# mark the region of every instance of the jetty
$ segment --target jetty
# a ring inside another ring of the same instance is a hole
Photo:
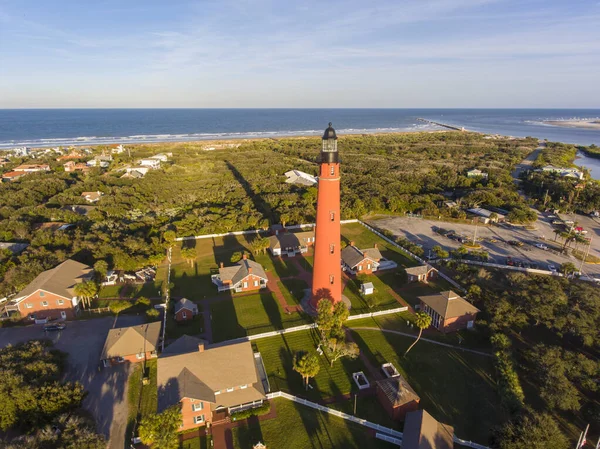
[[[464,127],[458,127],[433,121],[427,119],[421,118],[417,118],[417,121],[425,122],[426,123],[435,125],[449,129],[459,131],[466,131]]]

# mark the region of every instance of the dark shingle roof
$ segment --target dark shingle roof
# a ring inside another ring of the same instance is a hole
[[[419,411],[410,412],[406,414],[403,434],[402,449],[453,449],[454,446],[453,441],[454,430],[452,426],[440,423],[436,420],[425,410],[417,410]]]
[[[152,322],[152,323],[109,330],[101,356],[101,360],[117,357],[123,357],[135,354],[156,351],[160,337],[161,321]]]
[[[420,398],[417,394],[403,377],[399,375],[375,382],[376,384],[382,391],[393,406],[396,407],[415,401],[420,401]]]
[[[220,268],[218,273],[222,282],[230,281],[234,285],[240,282],[250,274],[250,269],[252,274],[267,280],[267,276],[262,266],[258,263],[248,259],[243,259],[235,265],[236,266]]]
[[[183,309],[185,309],[193,312],[198,310],[198,306],[187,298],[182,298],[174,304],[174,313],[177,313]]]
[[[356,246],[350,245],[342,250],[341,255],[343,262],[351,268],[353,268],[366,258],[368,258],[375,262],[382,258],[380,251],[376,248],[371,248],[363,250],[358,249]]]
[[[434,268],[429,265],[421,265],[419,266],[406,268],[405,270],[407,274],[418,276],[421,275],[425,275]]]
[[[458,317],[469,314],[475,314],[479,312],[477,308],[467,301],[452,291],[445,291],[438,294],[418,297],[418,299],[428,306],[444,318],[449,318]]]
[[[17,294],[17,298],[27,297],[39,289],[41,289],[68,299],[75,297],[74,288],[75,285],[82,282],[90,277],[93,271],[91,267],[73,260],[69,259],[59,265],[38,275],[27,287]]]

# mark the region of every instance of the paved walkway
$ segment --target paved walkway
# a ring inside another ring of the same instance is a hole
[[[469,349],[459,346],[453,345],[422,337],[420,340],[441,346],[476,354],[479,355],[489,357],[493,357],[493,354],[485,352]],[[399,331],[384,329],[377,327],[352,327],[347,330],[372,330],[387,333],[399,335],[416,339],[417,335],[407,333]]]

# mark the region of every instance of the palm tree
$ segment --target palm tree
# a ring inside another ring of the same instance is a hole
[[[318,373],[320,369],[319,358],[315,355],[306,353],[302,355],[298,354],[294,357],[293,364],[293,369],[301,375],[307,391],[308,389],[309,378],[314,378]]]
[[[91,300],[96,294],[98,290],[97,284],[91,281],[86,281],[88,282],[83,282],[75,285],[74,290],[75,294],[81,299],[85,306],[87,302],[87,308],[89,308]]]
[[[406,356],[413,346],[418,342],[421,337],[423,330],[427,328],[431,325],[432,320],[430,315],[429,315],[424,312],[417,312],[415,318],[415,323],[419,329],[419,333],[417,339],[413,343],[407,350],[403,356]]]

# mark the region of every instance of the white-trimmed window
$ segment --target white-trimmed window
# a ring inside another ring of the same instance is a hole
[[[30,309],[33,308],[33,304],[29,303],[27,303],[25,304],[26,308]]]
[[[64,304],[64,300],[60,299],[58,299],[57,302],[58,305],[62,305]]]
[[[137,355],[136,353],[136,358],[139,360],[144,358],[144,353],[138,353]]]
[[[233,386],[232,388],[227,388],[227,392],[233,392],[234,390]]]
[[[333,175],[331,176],[335,175],[335,166],[332,165],[330,168],[330,175]]]
[[[364,266],[360,265],[358,267],[358,271],[362,271],[363,267]]]
[[[218,390],[213,393],[216,395],[218,395],[222,393],[220,392],[222,391]]]
[[[41,291],[40,290],[39,295],[40,297],[44,297],[45,296],[45,292]]]
[[[240,389],[245,389],[249,386],[247,385],[244,385],[240,386]]]
[[[334,222],[335,220],[335,212],[331,211],[333,212],[330,212],[330,218],[331,222]]]
[[[371,264],[367,264],[367,270],[370,270],[371,268]]]
[[[332,284],[333,286],[334,282],[334,275],[330,275],[330,284]]]
[[[183,311],[182,318],[185,319],[187,318],[187,315],[185,311]]]
[[[200,402],[196,403],[192,403],[192,411],[195,412],[203,410],[203,402]]]
[[[194,416],[194,422],[195,424],[199,424],[204,423],[205,419],[204,415]]]
[[[243,282],[243,288],[247,288],[248,286],[248,282]]]
[[[41,304],[42,306],[46,307],[48,306],[48,302],[46,301],[42,301]]]
[[[335,245],[334,244],[330,244],[330,254],[334,254],[335,249]]]
[[[254,281],[254,286],[257,287],[259,286],[259,281],[257,280]]]

